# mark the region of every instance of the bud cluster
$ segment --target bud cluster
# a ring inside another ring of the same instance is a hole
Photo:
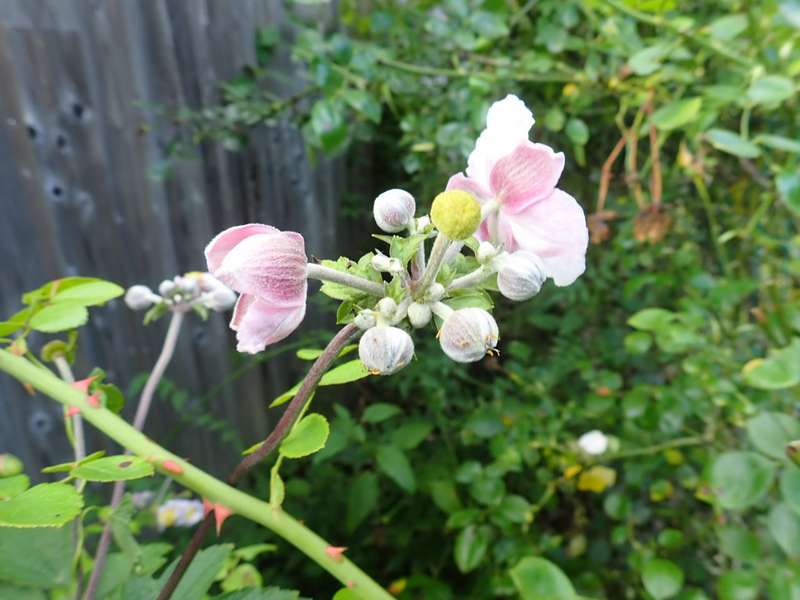
[[[161,282],[158,287],[158,293],[153,292],[150,288],[144,285],[135,285],[130,287],[125,294],[124,301],[129,308],[136,311],[148,309],[154,306],[162,306],[166,308],[187,307],[200,307],[219,312],[230,309],[236,301],[236,294],[229,288],[208,272],[190,272]]]

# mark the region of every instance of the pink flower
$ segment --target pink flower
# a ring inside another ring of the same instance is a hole
[[[237,351],[252,353],[263,351],[266,346],[284,339],[296,329],[305,316],[307,288],[306,270],[307,264],[303,236],[294,232],[282,232],[271,226],[260,224],[248,224],[227,229],[216,236],[205,249],[208,270],[227,286],[240,293],[230,325],[237,333]]]
[[[478,139],[469,159],[465,175],[459,173],[450,178],[446,189],[460,189],[472,193],[482,204],[485,217],[476,235],[478,239],[503,244],[507,251],[525,250],[534,253],[541,259],[545,275],[552,278],[557,286],[570,285],[585,269],[585,255],[588,244],[588,231],[583,210],[573,197],[556,187],[564,166],[564,155],[553,151],[549,146],[529,141],[528,134],[534,122],[532,114],[517,97],[509,95],[504,100],[494,103],[487,113],[487,126]]]

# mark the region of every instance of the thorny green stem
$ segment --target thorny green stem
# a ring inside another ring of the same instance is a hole
[[[86,457],[85,437],[83,427],[83,421],[80,414],[76,414],[71,419],[74,453],[76,463]],[[62,379],[70,384],[75,382],[75,378],[68,361],[64,355],[61,354],[54,356],[53,361]]]
[[[26,359],[14,355],[6,350],[0,350],[0,369],[24,383],[29,384],[51,398],[67,406],[77,407],[87,421],[133,453],[149,461],[164,474],[170,476],[181,484],[213,502],[223,504],[237,514],[265,526],[294,545],[345,585],[349,585],[354,592],[366,600],[392,600],[392,596],[348,559],[344,557],[332,558],[325,550],[330,546],[325,540],[283,511],[275,508],[224,483],[156,444],[112,412],[104,408],[94,408],[88,403],[86,396],[59,379],[47,370],[36,366]],[[178,466],[180,473],[167,472],[163,467],[164,461],[171,461]]]
[[[384,287],[382,284],[354,275],[333,269],[319,264],[309,263],[307,266],[307,275],[308,277],[341,284],[357,289],[374,296],[384,296]]]

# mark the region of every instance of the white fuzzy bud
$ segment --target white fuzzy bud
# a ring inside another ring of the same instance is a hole
[[[359,312],[354,319],[354,324],[361,329],[364,330],[370,329],[376,325],[376,317],[374,311],[366,309]]]
[[[428,302],[437,302],[443,298],[445,294],[445,289],[443,285],[439,283],[432,283],[424,293],[424,299]]]
[[[398,273],[403,271],[403,265],[398,259],[389,257],[379,253],[372,257],[371,262],[372,267],[377,271],[381,272]]]
[[[221,312],[230,309],[236,303],[237,297],[236,293],[232,290],[223,285],[207,293],[203,297],[203,304],[213,311]]]
[[[148,308],[153,304],[161,301],[161,297],[155,294],[149,287],[142,285],[134,285],[128,289],[125,295],[124,300],[127,306],[133,310],[143,310]]]
[[[158,289],[160,294],[165,297],[170,295],[177,287],[174,281],[170,280],[164,280],[159,284]]]
[[[599,430],[593,430],[582,435],[578,440],[578,446],[585,452],[590,455],[601,455],[606,452],[609,446],[609,438]]]
[[[402,189],[392,189],[382,193],[376,197],[373,207],[373,214],[378,227],[382,230],[391,233],[396,233],[405,230],[413,218],[416,209],[414,197]]]
[[[476,258],[480,264],[484,264],[488,262],[495,257],[498,253],[498,249],[490,242],[486,241],[482,241],[480,244],[476,253]]]
[[[539,292],[545,279],[543,264],[537,255],[528,251],[520,250],[503,257],[498,273],[497,281],[498,287],[502,295],[514,301],[522,301],[530,298]]]
[[[412,326],[418,329],[426,326],[431,321],[432,313],[430,306],[426,304],[421,304],[413,301],[409,306],[407,312],[408,318]]]
[[[175,282],[177,286],[185,295],[190,296],[196,295],[199,290],[199,287],[197,279],[193,277],[181,276],[175,277]]]
[[[377,309],[381,316],[388,320],[393,319],[397,313],[398,307],[397,303],[390,297],[383,297],[377,304]]]
[[[395,327],[377,326],[366,331],[359,342],[359,358],[369,371],[374,374],[389,375],[396,372],[406,366],[414,355],[414,344],[409,334],[403,330]]]
[[[446,355],[456,362],[468,363],[477,361],[483,358],[487,352],[496,347],[499,335],[497,324],[491,314],[480,308],[471,307],[457,310],[450,314],[445,320],[439,333],[440,344]]]
[[[427,215],[421,217],[416,220],[416,231],[420,232],[431,224],[430,217]]]

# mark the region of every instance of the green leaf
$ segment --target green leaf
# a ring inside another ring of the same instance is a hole
[[[726,572],[721,575],[717,582],[718,600],[755,600],[758,598],[760,585],[758,574],[752,571],[740,570]]]
[[[791,79],[785,77],[774,75],[768,75],[758,79],[752,83],[747,91],[747,95],[750,100],[756,104],[778,104],[792,97],[795,92],[795,86]]]
[[[577,597],[574,589],[569,579],[558,566],[548,560],[538,557],[526,557],[519,561],[509,572],[513,582],[522,600],[573,600]]]
[[[792,171],[786,171],[776,176],[775,181],[779,196],[784,205],[792,211],[795,215],[800,217],[800,173]]]
[[[766,359],[756,359],[748,363],[743,371],[745,383],[756,388],[772,390],[792,387],[800,383],[800,339],[795,338],[790,345],[785,348],[770,351]]]
[[[684,578],[684,574],[680,567],[671,561],[663,559],[652,559],[645,564],[642,573],[642,581],[647,592],[657,600],[666,599],[674,596],[682,589]]]
[[[260,543],[258,544],[254,544],[235,549],[233,552],[233,556],[245,561],[251,562],[258,556],[262,554],[276,552],[278,548],[275,544],[267,543]]]
[[[29,322],[30,326],[35,330],[47,333],[53,333],[67,330],[77,328],[85,324],[88,319],[88,312],[84,305],[76,303],[58,303],[46,307],[34,313]]]
[[[450,296],[443,302],[455,311],[463,308],[476,307],[489,311],[495,306],[490,295],[484,291],[475,289],[465,290],[458,289],[450,291]]]
[[[333,600],[362,600],[362,597],[355,592],[351,589],[347,588],[342,588],[336,592],[332,599]]]
[[[374,473],[368,471],[360,474],[351,484],[348,495],[346,521],[345,520],[347,532],[353,532],[376,507],[379,496],[379,492],[378,479]]]
[[[752,444],[761,452],[773,458],[787,460],[785,449],[787,444],[796,439],[800,439],[800,421],[788,415],[772,412],[763,412],[750,419],[746,425],[748,437]]]
[[[44,591],[39,589],[23,588],[13,586],[0,582],[0,598],[4,598],[16,600],[47,600],[47,596]]]
[[[652,114],[652,122],[658,128],[664,130],[672,130],[683,126],[695,120],[702,106],[702,99],[698,97],[697,98],[683,99],[673,101],[663,106]]]
[[[406,492],[411,493],[415,492],[416,488],[414,473],[406,456],[399,448],[389,445],[383,445],[378,448],[376,454],[377,463],[381,471],[384,473]]]
[[[378,423],[402,413],[401,409],[395,405],[383,403],[376,403],[367,407],[362,415],[362,420],[368,423]]]
[[[203,597],[211,586],[232,549],[232,544],[211,546],[199,552],[186,571],[170,600],[196,600]],[[177,564],[177,558],[162,575],[159,580],[159,590],[163,587]]]
[[[315,103],[312,109],[309,123],[311,130],[318,139],[320,147],[326,152],[333,153],[341,149],[347,140],[348,129],[341,110],[336,103],[325,100],[320,100]]]
[[[302,418],[293,428],[289,434],[280,445],[279,450],[280,454],[288,458],[300,458],[315,453],[324,447],[329,434],[329,424],[325,417],[316,413],[311,413]]]
[[[785,503],[779,503],[774,506],[770,512],[767,521],[768,528],[773,538],[787,555],[793,559],[800,559],[800,516],[795,512]]]
[[[403,423],[393,431],[391,437],[393,445],[405,450],[410,450],[415,448],[430,434],[433,429],[433,424],[424,419],[417,419],[415,420],[408,420]]]
[[[706,136],[711,144],[717,149],[723,152],[745,158],[755,158],[761,155],[760,148],[751,142],[746,140],[736,133],[727,130],[717,129],[711,129],[706,132]]]
[[[10,477],[0,478],[0,501],[9,499],[22,493],[29,487],[30,482],[28,476],[24,474],[19,474]]]
[[[454,558],[456,565],[461,573],[467,573],[478,567],[485,557],[487,553],[491,539],[491,530],[488,526],[470,525],[462,530],[456,538],[454,549]]]
[[[758,538],[754,533],[743,527],[735,525],[727,525],[720,528],[718,532],[720,543],[720,549],[726,554],[734,560],[746,563],[753,563],[757,562],[760,556],[760,546]]]
[[[371,121],[375,123],[380,122],[381,116],[381,104],[370,94],[361,90],[349,89],[341,93],[342,98],[356,111],[363,114]]]
[[[66,302],[86,306],[100,305],[123,294],[125,290],[120,286],[114,283],[97,279],[87,279],[86,281],[68,286],[61,286],[56,294],[52,299],[53,302],[58,303]]]
[[[15,585],[48,589],[65,585],[71,580],[71,565],[73,554],[71,527],[31,529],[26,530],[0,527],[0,581]]]
[[[75,518],[80,512],[83,506],[83,499],[79,492],[72,485],[57,483],[37,485],[10,499],[0,502],[0,526],[17,527],[60,527]]]
[[[752,452],[728,452],[717,457],[711,465],[710,482],[719,504],[725,509],[738,510],[746,508],[756,503],[764,495],[771,485],[774,474],[774,464],[760,455]]]
[[[585,146],[589,139],[589,131],[588,127],[584,121],[576,118],[572,118],[567,122],[565,131],[569,139],[575,144],[579,146]]]
[[[632,55],[628,61],[628,65],[635,74],[640,75],[648,75],[660,68],[662,59],[669,53],[670,49],[668,45],[664,44],[658,44],[639,51]]]
[[[150,476],[154,473],[153,465],[139,457],[127,455],[118,455],[101,458],[79,466],[72,471],[72,476],[90,481],[105,482],[129,480],[142,478]]]
[[[800,515],[800,469],[792,465],[785,467],[781,476],[780,486],[782,497],[785,502],[796,514]],[[0,480],[1,485],[3,480]]]
[[[636,313],[629,318],[626,322],[632,327],[644,331],[652,331],[657,332],[669,328],[677,318],[676,314],[665,309],[659,308],[647,308]]]
[[[235,567],[225,578],[220,584],[221,589],[227,592],[252,588],[259,588],[263,585],[263,580],[259,571],[252,565],[247,563],[243,563]]]
[[[418,249],[427,237],[427,234],[415,234],[405,237],[397,236],[397,235],[391,237],[389,256],[397,259],[405,266],[414,257]]]
[[[715,20],[709,25],[709,34],[714,38],[721,41],[727,41],[734,38],[744,31],[747,27],[748,23],[746,15],[740,14],[723,16]]]
[[[311,599],[299,597],[299,592],[291,590],[287,590],[275,587],[270,587],[263,589],[248,589],[224,594],[220,596],[215,596],[212,600],[309,600]]]
[[[318,384],[320,387],[345,384],[362,379],[370,375],[367,369],[359,359],[353,359],[334,368],[325,373]],[[299,389],[302,383],[298,383],[289,390],[275,398],[270,405],[270,407],[279,406],[292,399]]]
[[[800,141],[778,135],[766,134],[760,134],[753,139],[753,141],[758,144],[763,145],[778,150],[794,153],[800,153]]]

